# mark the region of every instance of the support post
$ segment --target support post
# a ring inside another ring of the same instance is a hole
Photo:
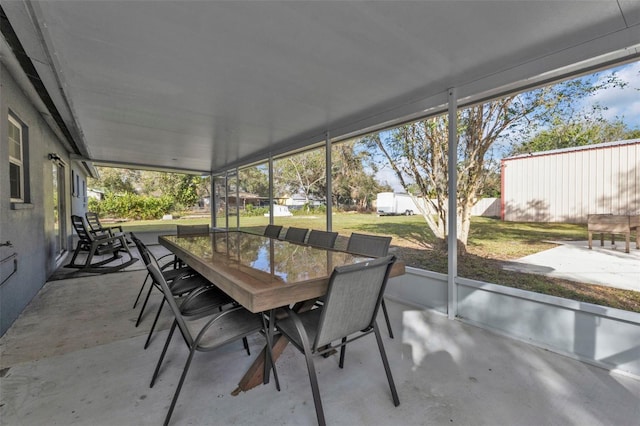
[[[209,197],[210,203],[210,223],[212,228],[215,229],[217,225],[216,222],[216,211],[215,209],[216,203],[215,186],[214,177],[212,173],[209,174],[210,180],[210,199]]]
[[[457,270],[457,225],[457,142],[458,138],[457,129],[457,91],[455,87],[448,90],[448,174],[449,178],[448,185],[448,263],[448,319],[454,319],[457,314],[457,290],[456,286]]]
[[[268,165],[268,171],[269,201],[269,224],[274,224],[273,200],[274,194],[274,188],[273,181],[274,183],[273,174],[273,156],[269,154]]]
[[[330,136],[329,132],[326,133],[325,148],[326,159],[325,163],[326,183],[326,230],[330,232],[332,231],[332,157]]]

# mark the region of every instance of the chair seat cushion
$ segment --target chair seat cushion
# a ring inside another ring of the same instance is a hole
[[[220,307],[231,303],[234,301],[222,291],[215,287],[209,287],[190,297],[180,305],[180,311],[183,316],[188,317],[197,317],[217,313]]]
[[[164,276],[166,281],[170,282],[182,276],[191,275],[195,273],[195,271],[189,267],[183,267],[175,269],[168,269],[162,272],[163,276]]]
[[[206,278],[200,275],[195,275],[177,279],[169,284],[171,291],[174,296],[179,296],[192,291],[200,287],[212,285]]]
[[[214,322],[202,335],[197,345],[197,349],[201,351],[211,350],[228,343],[253,333],[258,332],[262,329],[262,322],[260,314],[255,314],[241,307],[236,307],[216,314],[212,316],[204,317],[194,321],[190,321],[185,317],[186,323],[192,336],[197,336],[205,325],[210,321],[214,320]]]

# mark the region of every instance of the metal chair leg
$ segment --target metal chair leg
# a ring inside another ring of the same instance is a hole
[[[145,309],[151,294],[152,290],[154,286],[152,281],[150,288],[147,293],[147,295],[144,302],[139,314],[138,318],[136,322],[135,327],[138,327],[140,323]]]
[[[249,346],[248,341],[246,337],[243,337],[243,343],[244,347],[247,352],[248,356],[250,356],[251,355]]]
[[[163,297],[156,316],[150,330],[146,341],[144,347],[145,351],[147,349],[150,343],[150,340],[158,320],[163,307],[165,301],[164,297]]]
[[[135,309],[142,293],[147,281],[149,277],[149,273],[148,272],[143,283],[138,294],[133,306],[133,309]]]
[[[311,352],[311,349],[306,331],[299,317],[294,312],[290,312],[290,314],[296,327],[297,331],[300,336],[306,361],[316,412],[318,422],[319,426],[325,426],[326,424],[319,389],[317,378]]]
[[[177,387],[169,409],[164,422],[164,426],[167,426],[173,412],[182,387],[183,385],[192,360],[195,352],[195,344],[190,350],[189,356],[187,360]]]
[[[150,384],[150,388],[153,387],[158,376],[161,365],[164,358],[169,345],[171,339],[177,325],[177,321],[174,321],[171,328],[169,333],[157,364]]]
[[[394,337],[390,321],[385,302],[384,298],[382,298],[381,305],[388,330],[390,338],[394,339]]]
[[[340,352],[339,367],[339,368],[343,368],[344,366],[344,362],[346,351],[346,345],[345,345],[347,338],[345,337],[343,337],[341,341],[342,344]]]
[[[399,406],[400,402],[390,368],[386,354],[377,324],[374,324],[374,330],[377,342],[382,359],[386,374],[389,384],[392,395],[394,406]]]

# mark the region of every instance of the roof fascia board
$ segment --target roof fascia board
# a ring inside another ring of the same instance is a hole
[[[140,170],[156,171],[161,172],[175,173],[197,175],[209,175],[212,173],[207,170],[203,170],[172,167],[163,167],[151,164],[124,162],[118,162],[109,160],[91,159],[76,157],[75,159],[79,161],[91,161],[95,166],[99,166]]]

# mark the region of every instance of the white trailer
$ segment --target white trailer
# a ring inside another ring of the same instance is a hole
[[[403,193],[383,192],[377,194],[377,211],[379,215],[412,215],[419,211],[412,198],[409,194]]]

